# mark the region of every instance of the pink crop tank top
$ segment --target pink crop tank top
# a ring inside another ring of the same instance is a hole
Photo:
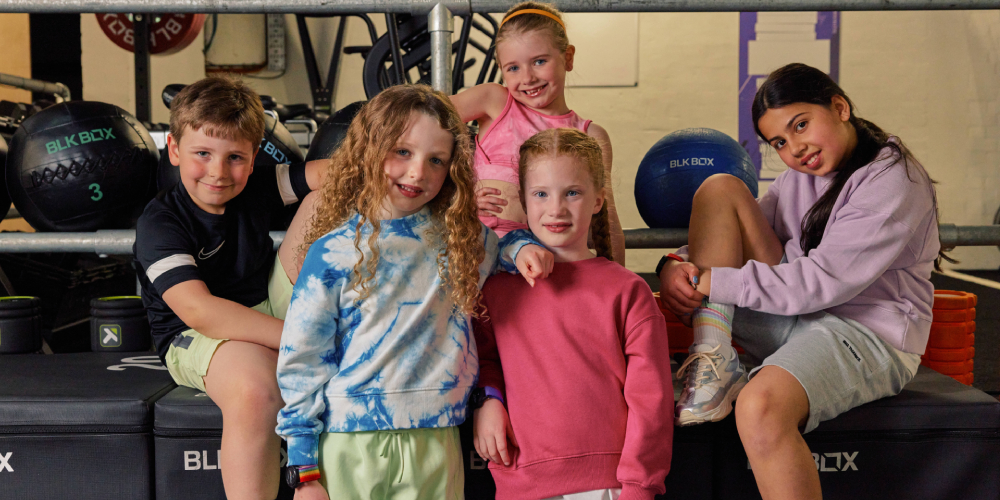
[[[525,106],[517,101],[509,93],[503,112],[493,121],[487,133],[476,136],[476,148],[474,162],[474,167],[479,180],[498,180],[518,185],[518,157],[521,144],[540,131],[553,128],[575,128],[586,133],[591,121],[582,119],[573,111],[563,115],[554,116],[544,115]]]

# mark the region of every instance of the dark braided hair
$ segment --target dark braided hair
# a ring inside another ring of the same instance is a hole
[[[850,111],[849,122],[856,132],[857,144],[835,174],[831,185],[809,210],[801,223],[801,248],[806,254],[819,245],[836,201],[844,186],[853,173],[874,161],[887,149],[893,160],[886,168],[890,168],[902,162],[909,178],[911,166],[919,170],[918,174],[925,178],[933,185],[934,181],[927,174],[914,159],[913,155],[898,138],[890,142],[889,134],[873,123],[854,115],[855,106],[843,90],[824,72],[801,63],[792,63],[775,70],[758,89],[752,105],[752,118],[757,135],[767,142],[758,125],[759,120],[769,109],[778,108],[797,103],[806,103],[829,107],[836,95],[847,101]],[[940,251],[934,267],[940,270],[940,260],[955,261]],[[934,205],[936,211],[937,205],[935,192]]]

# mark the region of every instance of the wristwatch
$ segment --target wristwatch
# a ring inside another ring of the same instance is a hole
[[[293,489],[306,482],[318,480],[321,474],[317,465],[307,465],[293,466],[289,465],[284,470],[284,476],[286,484]]]
[[[474,389],[471,394],[469,403],[470,409],[477,409],[482,407],[488,399],[496,399],[505,405],[505,401],[500,391],[492,387],[486,387],[484,388],[480,387]]]

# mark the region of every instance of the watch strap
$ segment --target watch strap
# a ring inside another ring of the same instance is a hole
[[[303,465],[301,466],[296,466],[299,477],[299,484],[312,481],[320,479],[321,475],[318,465]]]
[[[655,273],[658,278],[663,268],[669,260],[674,260],[680,262],[685,262],[684,258],[672,253],[663,256],[658,263],[655,269]]]
[[[484,399],[484,403],[486,399],[493,398],[499,400],[505,407],[506,405],[505,400],[502,394],[498,389],[491,386],[483,387],[485,396]]]
[[[298,466],[290,465],[285,468],[285,483],[291,488],[295,489],[303,483],[313,481],[320,479],[321,474],[318,465],[300,465]]]

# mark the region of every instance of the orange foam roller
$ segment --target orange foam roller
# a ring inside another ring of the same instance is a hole
[[[932,323],[929,336],[928,347],[941,348],[949,348],[953,349],[970,347],[974,346],[974,334],[976,327],[975,322],[967,322],[963,323]]]
[[[921,364],[941,373],[947,375],[961,375],[973,372],[973,360],[968,360],[960,362],[946,362],[934,361],[923,359]]]
[[[960,291],[942,290],[935,290],[933,308],[935,309],[958,310],[974,308],[977,302],[977,298],[975,294]]]
[[[949,375],[953,378],[959,382],[971,386],[974,381],[974,377],[973,373],[967,373],[960,375]]]
[[[926,360],[942,362],[959,362],[974,359],[975,355],[975,347],[969,347],[956,349],[936,348],[929,347],[921,358]]]
[[[975,320],[976,312],[976,308],[971,308],[967,309],[958,309],[954,310],[944,309],[933,309],[933,322],[966,322]]]

